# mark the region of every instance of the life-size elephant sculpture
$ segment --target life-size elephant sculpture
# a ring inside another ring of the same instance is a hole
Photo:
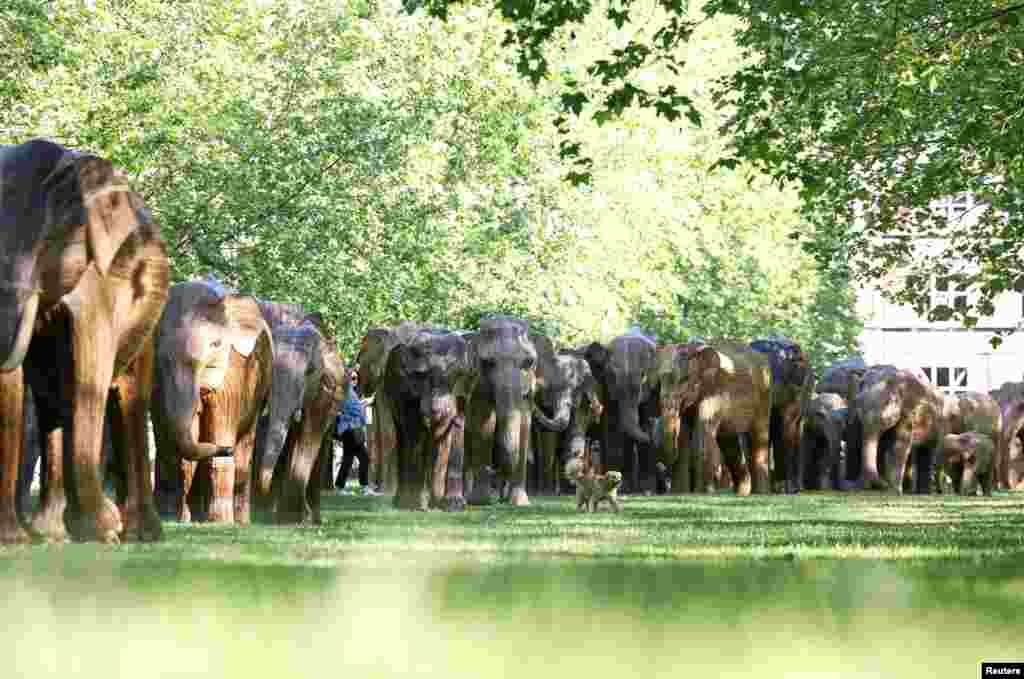
[[[738,342],[716,341],[712,343],[696,342],[660,347],[647,380],[656,388],[661,420],[662,441],[658,448],[659,460],[672,474],[671,492],[714,492],[722,461],[730,467],[736,494],[747,495],[753,490],[762,493],[770,493],[769,460],[771,397],[771,370],[766,356]]]
[[[1017,400],[1024,399],[1024,382],[1018,382],[1010,381],[1004,383],[997,388],[989,391],[989,395],[993,397],[998,403],[1002,404]]]
[[[537,384],[532,445],[534,460],[533,486],[530,492],[559,494],[569,482],[563,472],[566,462],[585,453],[588,431],[599,419],[603,410],[598,385],[582,352],[555,351],[550,339],[534,333],[531,337],[538,354]]]
[[[909,461],[914,464],[914,492],[927,494],[931,489],[936,456],[941,453],[941,448],[948,426],[944,412],[945,396],[921,375],[909,370],[869,369],[862,380],[860,392],[855,398],[853,408],[862,429],[863,442],[862,457],[862,483],[866,488],[886,489],[900,495],[903,491],[904,474]],[[879,453],[885,454],[884,463],[885,481],[879,474]]]
[[[378,458],[376,480],[383,492],[389,494],[396,492],[398,483],[397,448],[397,439],[391,403],[381,388],[390,352],[395,346],[408,342],[414,335],[425,327],[413,322],[404,322],[391,327],[370,328],[362,340],[356,361],[359,367],[358,380],[359,392],[363,398],[373,398],[373,413],[372,422],[368,429],[368,435]]]
[[[997,467],[997,478],[1001,480],[1001,485],[1010,491],[1024,491],[1024,400],[1014,400],[1002,404],[1003,426],[1000,441],[1002,448]]]
[[[767,357],[772,370],[772,400],[771,433],[774,462],[773,473],[773,484],[780,486],[787,493],[798,493],[801,489],[801,476],[804,465],[802,458],[801,433],[803,412],[813,393],[814,377],[805,354],[797,343],[783,336],[752,341],[749,347]]]
[[[275,350],[273,360],[272,385],[267,416],[260,424],[256,455],[260,495],[269,499],[277,523],[320,523],[320,486],[321,468],[331,463],[325,441],[330,439],[334,419],[347,387],[345,368],[318,315],[308,314],[297,305],[260,302],[259,307],[272,332]]]
[[[996,446],[990,436],[973,432],[957,434],[949,434],[944,438],[943,453],[943,465],[945,473],[940,475],[939,481],[942,492],[946,492],[945,484],[949,482],[953,490],[965,496],[976,496],[979,483],[985,496],[991,496],[993,487],[994,475],[993,457]]]
[[[944,415],[946,419],[946,436],[973,433],[986,437],[994,447],[991,465],[997,469],[1001,466],[1001,456],[1004,451],[1001,441],[1003,425],[1002,411],[998,402],[991,395],[984,393],[971,391],[945,396]],[[935,461],[937,465],[942,466],[946,457],[944,454]],[[940,468],[936,474],[936,481],[941,481],[943,472]]]
[[[801,438],[801,472],[803,486],[820,490],[847,490],[845,468],[844,441],[849,414],[848,401],[834,393],[817,393],[805,405]]]
[[[600,386],[601,399],[605,407],[599,425],[601,448],[601,470],[616,469],[623,471],[622,493],[654,492],[656,488],[655,459],[649,428],[656,414],[656,403],[652,396],[652,387],[645,377],[654,363],[656,344],[654,340],[641,334],[630,333],[615,338],[606,345],[594,342],[586,348],[585,355],[593,373]]]
[[[467,406],[466,427],[465,472],[470,504],[491,502],[490,483],[479,482],[484,467],[493,467],[499,492],[514,506],[529,505],[526,483],[527,468],[537,376],[537,352],[525,321],[508,317],[493,317],[482,320],[478,332],[467,337],[467,357],[473,380],[473,388]]]
[[[238,294],[212,278],[173,285],[157,334],[157,363],[152,416],[157,448],[156,490],[162,511],[173,511],[182,522],[207,513],[213,490],[212,478],[201,478],[193,494],[193,484],[198,475],[213,476],[212,458],[233,459],[233,505],[218,512],[218,520],[233,518],[236,523],[247,524],[250,520],[252,492],[252,461],[255,445],[257,420],[270,395],[274,349],[271,333],[254,298]]]
[[[433,507],[453,511],[465,510],[462,479],[465,450],[464,407],[472,381],[466,341],[458,334],[424,328],[391,349],[382,382],[376,393],[387,398],[391,409],[397,441],[398,488],[392,504],[399,509],[426,510]]]
[[[39,139],[18,145],[0,147],[0,457],[3,473],[0,488],[0,542],[25,542],[30,536],[16,517],[15,494],[22,443],[24,385],[29,384],[35,397],[40,433],[46,448],[46,482],[40,511],[31,522],[31,530],[48,540],[61,541],[69,530],[76,539],[116,542],[122,539],[159,540],[161,523],[153,505],[149,455],[146,446],[146,418],[152,383],[152,333],[167,297],[169,273],[165,246],[142,201],[109,161]],[[101,461],[102,439],[108,396],[115,416],[111,432],[125,478],[118,507],[104,495]]]

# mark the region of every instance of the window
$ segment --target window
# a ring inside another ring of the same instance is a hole
[[[950,223],[955,223],[962,219],[965,214],[974,207],[974,200],[971,194],[966,193],[941,199],[934,204],[938,213],[942,216]]]
[[[936,277],[933,282],[932,288],[930,292],[930,306],[933,308],[939,306],[947,306],[956,311],[962,312],[966,310],[968,299],[968,293],[965,285],[959,284],[954,284],[950,277]]]
[[[967,367],[933,366],[922,366],[921,370],[932,383],[942,391],[948,394],[953,394],[965,392],[969,390],[968,371]]]

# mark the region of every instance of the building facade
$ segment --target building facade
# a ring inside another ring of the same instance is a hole
[[[1006,293],[995,300],[995,310],[991,316],[980,319],[977,327],[968,330],[956,321],[931,322],[917,314],[911,307],[886,302],[877,289],[863,289],[858,292],[858,313],[865,322],[865,329],[859,340],[860,349],[868,364],[892,364],[902,368],[919,368],[939,387],[948,393],[967,391],[991,391],[1006,382],[1024,381],[1024,331],[1021,326],[1024,315],[1024,294]],[[937,277],[932,280],[931,304],[957,308],[970,301],[970,292],[956,289],[947,281]],[[968,219],[976,207],[970,196],[965,194],[942,202],[936,208],[946,211],[948,219]],[[994,350],[990,341],[997,331],[1018,330],[1013,334],[1004,337],[1001,345]],[[929,243],[924,242],[921,249],[924,256],[928,256]]]

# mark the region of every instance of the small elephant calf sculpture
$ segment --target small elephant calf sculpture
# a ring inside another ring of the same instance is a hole
[[[959,493],[966,496],[975,496],[979,482],[985,496],[991,496],[994,479],[994,467],[993,462],[995,446],[991,437],[973,431],[961,434],[951,434],[944,437],[942,461],[943,469],[939,469],[939,479],[945,493],[949,484],[955,490],[959,479]]]

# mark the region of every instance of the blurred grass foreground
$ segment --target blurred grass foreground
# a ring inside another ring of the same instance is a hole
[[[322,675],[482,677],[667,676],[978,676],[981,660],[1024,660],[1024,496],[973,498],[808,494],[795,497],[626,497],[624,513],[577,514],[571,498],[534,498],[531,508],[485,507],[458,514],[397,512],[386,498],[326,496],[325,525],[314,527],[165,525],[165,541],[156,545],[0,547],[0,577],[7,589],[0,677],[306,677]]]

